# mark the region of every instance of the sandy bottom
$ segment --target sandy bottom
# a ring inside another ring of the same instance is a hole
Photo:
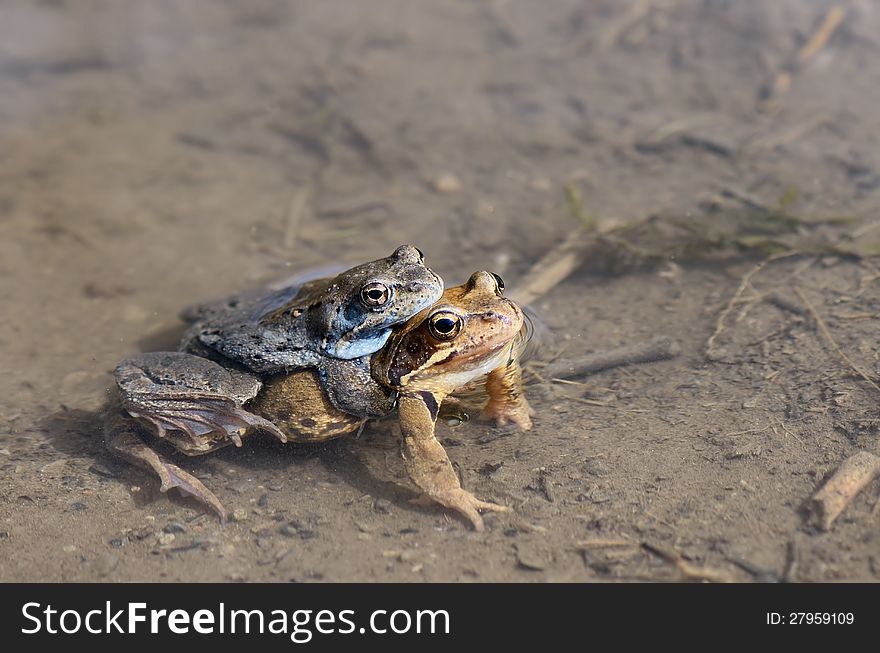
[[[607,370],[563,384],[531,375],[526,391],[537,414],[530,433],[478,423],[440,424],[439,435],[469,490],[512,507],[513,513],[486,516],[487,532],[477,534],[446,510],[413,506],[394,438],[394,418],[369,425],[362,437],[316,446],[283,446],[262,437],[202,458],[178,460],[206,482],[241,520],[222,525],[189,500],[159,494],[157,481],[107,454],[102,443],[101,415],[115,362],[136,352],[173,348],[183,328],[176,314],[189,304],[300,270],[385,257],[400,243],[416,243],[451,286],[478,269],[495,270],[515,293],[528,268],[579,226],[565,189],[602,228],[669,214],[716,227],[737,210],[765,214],[784,200],[786,211],[806,221],[842,218],[834,225],[803,231],[827,244],[862,245],[874,237],[880,185],[880,12],[874,3],[853,1],[827,41],[812,41],[833,3],[680,1],[653,2],[488,0],[415,3],[408,0],[231,3],[0,1],[0,580],[493,581],[720,580],[875,580],[880,576],[878,484],[869,485],[826,533],[811,526],[804,509],[809,497],[844,460],[862,449],[880,455],[878,394],[826,341],[803,302],[807,299],[851,361],[877,379],[880,284],[876,259],[813,251],[769,263],[729,302],[759,258],[726,254],[697,262],[686,255],[641,268],[586,265],[532,305],[546,324],[540,357],[564,360],[669,334],[683,351],[674,360]],[[705,347],[727,305],[731,305],[710,360]]]

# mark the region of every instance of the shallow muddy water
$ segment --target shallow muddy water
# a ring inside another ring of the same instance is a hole
[[[482,268],[499,273],[513,294],[532,265],[590,218],[604,229],[666,214],[693,219],[695,226],[725,219],[728,211],[770,211],[781,202],[804,222],[847,218],[817,230],[826,242],[867,243],[880,199],[880,10],[874,2],[674,0],[553,0],[242,2],[1,0],[0,13],[0,581],[142,580],[565,581],[636,579],[682,580],[685,572],[655,550],[672,552],[713,580],[876,580],[880,575],[876,480],[825,533],[808,525],[804,503],[841,462],[861,449],[878,454],[878,395],[829,345],[807,314],[764,301],[737,304],[717,342],[723,354],[708,360],[705,348],[721,313],[759,258],[731,255],[614,270],[586,265],[532,303],[545,325],[540,356],[573,358],[669,334],[683,351],[673,360],[607,370],[563,384],[531,375],[526,391],[536,412],[534,430],[500,429],[474,420],[438,433],[467,489],[513,508],[512,514],[487,515],[483,534],[441,509],[414,507],[395,443],[393,418],[370,424],[361,437],[317,446],[283,446],[266,439],[180,463],[200,476],[241,519],[222,525],[189,500],[161,495],[155,480],[104,452],[100,416],[116,361],[137,352],[174,348],[184,327],[176,315],[187,305],[305,270],[352,264],[385,256],[401,243],[415,243],[450,286]],[[797,299],[796,287],[825,320],[838,345],[861,368],[877,374],[880,291],[876,260],[824,253],[768,262],[742,296],[774,290]]]

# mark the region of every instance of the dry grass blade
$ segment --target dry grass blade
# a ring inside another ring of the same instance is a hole
[[[809,62],[826,44],[830,38],[840,25],[846,16],[846,9],[839,5],[835,5],[830,7],[818,29],[814,33],[806,44],[801,49],[798,53],[797,58],[798,63],[803,65]]]
[[[825,322],[807,298],[801,289],[796,287],[795,292],[804,304],[812,317],[816,323],[817,327],[838,355],[857,375],[861,377],[876,390],[880,393],[880,386],[859,366],[842,350],[833,337]]]
[[[645,18],[650,11],[655,0],[636,0],[622,16],[600,35],[596,45],[597,52],[604,52],[616,46],[628,31]]]
[[[772,254],[758,263],[743,276],[736,291],[717,318],[715,330],[706,342],[706,356],[711,360],[719,360],[724,358],[716,349],[715,342],[725,329],[725,324],[728,317],[740,300],[744,292],[751,284],[752,279],[770,263],[776,260],[801,254],[795,251]]]
[[[674,565],[686,580],[693,580],[724,583],[729,583],[736,582],[736,578],[724,571],[706,567],[694,565],[685,560],[679,553],[673,550],[669,550],[649,543],[643,542],[641,545],[643,549]]]
[[[807,42],[787,64],[779,71],[774,79],[767,96],[758,108],[763,111],[772,112],[778,111],[781,107],[784,97],[790,89],[793,82],[794,75],[807,65],[827,43],[846,17],[846,9],[840,5],[833,5],[828,10],[819,26]]]

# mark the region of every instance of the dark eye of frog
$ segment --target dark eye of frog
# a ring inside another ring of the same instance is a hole
[[[450,340],[456,337],[460,333],[462,326],[462,318],[458,315],[454,313],[446,311],[442,311],[434,314],[429,318],[429,330],[432,336],[439,340]]]
[[[505,286],[503,279],[499,275],[492,273],[497,285],[497,288],[499,295],[504,292]]]
[[[392,295],[391,289],[379,282],[367,283],[361,290],[360,297],[362,303],[369,308],[377,308],[382,307],[389,303]]]

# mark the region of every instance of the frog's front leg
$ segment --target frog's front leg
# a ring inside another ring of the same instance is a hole
[[[140,438],[141,426],[131,418],[125,416],[118,401],[115,400],[108,411],[104,426],[105,443],[109,450],[131,463],[148,470],[152,470],[159,476],[161,483],[160,489],[163,493],[175,488],[197,499],[212,509],[220,517],[221,523],[226,520],[227,511],[217,497],[197,479],[177,466],[166,461]]]
[[[402,394],[399,401],[399,412],[402,435],[401,448],[406,469],[411,480],[429,499],[455,510],[468,518],[477,531],[483,531],[484,525],[478,510],[502,512],[510,511],[509,507],[479,500],[471,493],[463,489],[444,449],[435,436],[435,424],[439,405],[445,396],[425,391]]]
[[[532,427],[531,416],[534,412],[529,405],[522,391],[522,375],[520,366],[515,359],[511,358],[505,365],[492,371],[487,375],[485,389],[490,398],[483,411],[483,417],[494,420],[498,427],[512,422],[524,430],[528,430]]]
[[[323,361],[319,369],[325,394],[335,407],[349,414],[367,418],[376,418],[385,416],[392,412],[396,406],[397,394],[380,384],[371,376],[370,357],[363,357],[358,359],[349,360],[328,358]]]
[[[122,406],[128,414],[153,430],[158,437],[171,440],[179,449],[189,454],[205,453],[231,442],[241,447],[241,436],[253,429],[266,430],[284,443],[287,437],[271,422],[242,408],[242,404],[256,396],[261,386],[260,381],[247,373],[227,368],[207,359],[180,352],[154,352],[140,355],[121,361],[115,371]]]

